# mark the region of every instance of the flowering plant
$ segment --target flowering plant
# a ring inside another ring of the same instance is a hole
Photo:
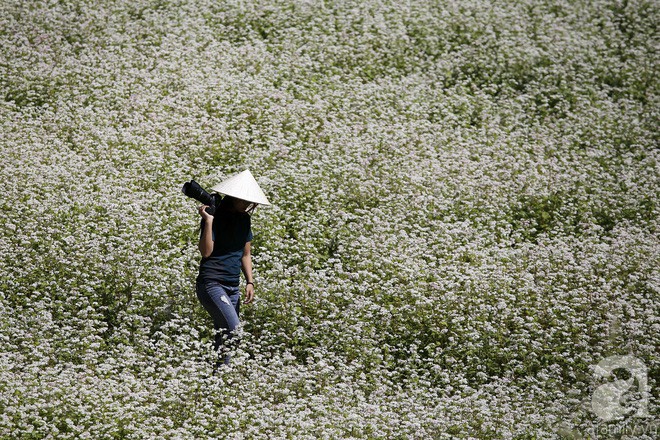
[[[598,386],[591,367],[609,355],[632,354],[649,369],[648,412],[657,416],[659,243],[657,118],[656,3],[645,1],[429,1],[137,0],[59,2],[6,0],[0,4],[0,193],[0,438],[404,438],[552,438],[596,432],[602,421],[584,406]],[[257,210],[253,218],[256,303],[241,309],[243,338],[229,369],[209,377],[213,361],[211,324],[193,294],[198,258],[195,206],[179,190],[192,176],[206,187],[246,168],[251,169],[274,206]]]

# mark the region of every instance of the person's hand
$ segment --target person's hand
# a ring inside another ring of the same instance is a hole
[[[207,205],[203,205],[198,208],[200,216],[206,221],[212,221],[214,217],[207,212],[206,213],[206,208],[210,207]]]
[[[245,303],[248,304],[252,302],[254,298],[254,285],[252,284],[247,284],[246,289],[246,299]]]

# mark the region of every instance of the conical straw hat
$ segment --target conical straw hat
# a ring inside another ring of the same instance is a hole
[[[213,187],[212,190],[222,194],[234,197],[254,203],[265,205],[270,205],[270,203],[250,171],[246,169],[246,170],[231,177]]]

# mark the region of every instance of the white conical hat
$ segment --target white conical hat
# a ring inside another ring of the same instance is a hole
[[[246,170],[231,177],[213,187],[212,190],[222,194],[234,197],[254,203],[265,205],[270,205],[270,203],[250,171],[247,168]]]

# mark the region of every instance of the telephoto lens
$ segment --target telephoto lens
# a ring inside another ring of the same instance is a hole
[[[205,190],[196,182],[192,180],[183,184],[182,190],[183,194],[200,202],[203,204],[208,206],[205,210],[209,215],[214,215],[216,207],[218,196],[210,194]]]

